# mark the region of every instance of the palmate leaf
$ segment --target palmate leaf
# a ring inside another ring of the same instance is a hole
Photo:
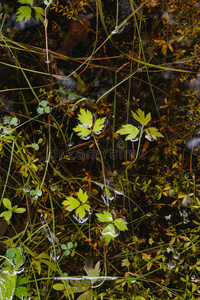
[[[96,215],[98,218],[100,222],[111,222],[113,221],[113,217],[111,213],[107,211],[103,211],[103,215],[102,213],[97,213]]]
[[[136,113],[132,112],[132,114],[133,118],[139,122],[142,126],[146,126],[149,122],[150,120],[151,122],[151,113],[148,113],[145,118],[145,114],[144,111],[143,111],[140,109],[138,109]]]
[[[77,131],[77,135],[83,137],[84,137],[88,136],[91,132],[88,128],[83,125],[78,125],[74,128],[73,129],[76,133]]]
[[[75,209],[80,206],[80,202],[76,199],[73,197],[67,197],[67,200],[65,200],[61,203],[65,206],[66,206],[66,209],[70,211],[74,210]]]
[[[106,117],[102,118],[98,118],[95,122],[93,128],[93,132],[97,134],[101,132],[105,125],[104,125],[106,118]]]
[[[19,7],[16,14],[17,14],[17,17],[16,22],[20,21],[24,19],[25,19],[25,22],[31,18],[31,14],[32,12],[30,7],[28,6],[22,6],[20,7]]]
[[[128,229],[126,223],[127,225],[126,221],[125,221],[121,218],[117,218],[119,219],[115,219],[114,222],[115,226],[121,231],[129,230]]]
[[[136,127],[130,124],[125,124],[127,125],[123,125],[121,129],[116,132],[117,133],[121,134],[122,135],[128,134],[128,135],[125,140],[131,140],[135,139],[138,134],[139,134],[140,130]]]
[[[80,188],[78,193],[77,193],[79,200],[83,203],[84,203],[88,200],[88,196],[86,192],[82,192],[84,191]]]
[[[146,129],[145,128],[145,132],[147,136],[147,138],[157,140],[157,137],[164,137],[158,130],[158,129],[154,127],[150,127]]]
[[[87,127],[90,128],[92,126],[93,122],[93,118],[92,113],[88,110],[82,109],[81,107],[80,112],[80,114],[78,114],[78,120]]]

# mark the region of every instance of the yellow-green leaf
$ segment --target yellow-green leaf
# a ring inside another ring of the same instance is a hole
[[[97,134],[100,133],[101,133],[101,132],[105,125],[104,125],[106,118],[106,117],[102,118],[98,118],[95,122],[93,128],[93,132]]]
[[[84,210],[84,206],[79,206],[76,210],[76,214],[81,218],[79,219],[83,219],[86,213],[85,208]]]
[[[80,112],[80,114],[78,114],[78,120],[87,127],[90,128],[92,126],[93,122],[93,118],[92,113],[88,110],[82,109],[81,107]]]
[[[151,113],[149,113],[145,116],[144,110],[143,112],[141,109],[138,109],[136,113],[132,112],[132,114],[133,118],[139,122],[142,126],[146,126],[149,122],[151,119]]]
[[[67,200],[64,200],[62,203],[65,207],[66,205],[66,209],[70,211],[74,210],[75,209],[79,206],[80,206],[80,202],[76,199],[73,197],[67,197]]]
[[[122,127],[123,128],[119,130],[115,133],[118,133],[122,135],[128,134],[128,135],[125,140],[134,140],[137,136],[139,133],[139,129],[136,127],[130,124],[125,124],[127,125],[123,125]]]
[[[77,135],[83,137],[84,137],[88,136],[91,132],[88,128],[83,125],[78,125],[74,128],[73,129],[76,133],[77,131]]]
[[[77,193],[79,200],[83,203],[84,203],[88,200],[88,196],[86,192],[82,192],[84,191],[80,188],[78,193]]]

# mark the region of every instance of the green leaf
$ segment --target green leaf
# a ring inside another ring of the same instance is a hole
[[[68,249],[72,249],[74,246],[75,245],[71,242],[68,242],[67,245]]]
[[[16,285],[17,278],[17,274],[16,273],[12,268],[8,267],[1,270],[0,277],[0,296],[2,300],[9,299],[13,299],[14,294]]]
[[[84,206],[80,206],[76,209],[75,213],[76,211],[76,214],[81,218],[79,219],[83,219],[86,213]]]
[[[89,289],[89,290],[81,294],[77,299],[78,300],[87,300],[85,299],[90,300],[94,299],[93,296],[93,289]]]
[[[103,211],[103,215],[102,213],[97,213],[96,215],[98,218],[100,222],[112,222],[113,220],[112,214],[111,213],[107,211]]]
[[[115,219],[114,222],[115,226],[121,231],[129,230],[128,229],[126,224],[128,223],[121,218],[117,218],[119,219]]]
[[[60,283],[55,284],[53,285],[53,289],[57,291],[61,291],[65,290],[65,288],[64,284]]]
[[[38,114],[42,114],[44,111],[45,110],[41,107],[39,107],[38,106],[37,111]]]
[[[37,151],[38,149],[39,151],[39,145],[37,143],[33,143],[32,142],[31,147]]]
[[[10,125],[16,125],[18,121],[19,120],[15,117],[13,117],[10,122]]]
[[[145,132],[147,136],[147,139],[148,137],[151,141],[152,139],[157,140],[157,137],[164,137],[158,130],[158,129],[154,127],[150,127],[146,129],[145,128]]]
[[[10,200],[7,198],[3,198],[3,203],[5,207],[9,210],[13,209],[12,208],[12,205]]]
[[[84,203],[88,200],[88,196],[86,192],[82,192],[84,191],[80,188],[78,193],[77,193],[79,200],[83,203]]]
[[[61,244],[61,249],[63,250],[67,250],[68,248],[65,244]]]
[[[44,20],[44,9],[40,7],[34,7],[35,13],[35,17],[36,19],[40,19],[41,22],[45,21]]]
[[[72,280],[70,281],[73,286],[72,287],[72,291],[75,293],[80,293],[84,291],[89,289],[90,285],[90,281],[88,280],[76,281],[78,280]],[[88,298],[83,298],[86,299]]]
[[[101,272],[100,266],[100,262],[101,261],[97,262],[94,268],[93,268],[92,264],[91,267],[89,264],[85,264],[85,266],[84,267],[88,277],[99,277],[100,275],[100,270]],[[90,279],[92,285],[96,282],[97,278],[93,279]]]
[[[86,88],[85,82],[83,81],[79,75],[77,75],[77,91],[81,94],[83,94],[85,92]]]
[[[15,208],[17,209],[13,209],[13,212],[21,214],[25,212],[27,210],[24,208]]]
[[[88,128],[83,125],[78,125],[74,128],[72,129],[76,132],[78,132],[77,135],[83,137],[84,137],[88,136],[91,132]]]
[[[12,215],[12,211],[9,210],[9,211],[4,212],[4,217],[6,221],[9,221],[11,219]]]
[[[31,18],[31,14],[32,12],[30,7],[28,6],[22,6],[17,9],[17,13],[16,14],[18,15],[16,21],[17,22],[22,20],[25,19],[25,22]]]
[[[145,118],[145,114],[144,111],[143,111],[140,109],[138,109],[136,113],[132,112],[132,114],[133,118],[139,122],[142,126],[146,126],[149,122],[150,120],[151,122],[151,113],[148,113]]]
[[[89,128],[91,127],[93,122],[93,118],[92,114],[89,110],[85,110],[81,108],[80,110],[80,114],[78,116],[78,120],[87,127]]]
[[[28,4],[32,6],[33,6],[33,0],[18,0],[18,2],[20,2],[22,4]]]
[[[69,256],[70,254],[70,250],[67,249],[64,253],[65,256]]]
[[[74,210],[75,209],[79,206],[80,206],[80,202],[76,199],[73,197],[67,197],[67,200],[64,200],[62,203],[65,207],[66,205],[66,209],[70,211]]]
[[[106,241],[106,243],[108,243],[116,237],[116,232],[115,228],[113,224],[108,224],[104,229],[102,233],[102,234]]]
[[[47,106],[48,102],[46,100],[42,100],[40,103],[40,105],[44,108]]]
[[[134,140],[136,138],[140,131],[138,128],[130,124],[127,124],[125,125],[122,126],[122,129],[119,130],[115,133],[118,133],[122,135],[128,134],[128,135],[125,140]]]
[[[102,129],[105,127],[104,122],[105,124],[106,117],[102,118],[98,118],[95,122],[93,128],[93,132],[97,134],[100,133],[101,133]]]

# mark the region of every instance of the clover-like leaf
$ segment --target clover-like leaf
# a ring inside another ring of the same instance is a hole
[[[145,129],[146,136],[145,136],[146,138],[151,140],[154,139],[152,140],[157,140],[157,137],[164,137],[158,130],[158,129],[154,127],[150,127]]]
[[[73,197],[67,197],[67,200],[65,200],[61,203],[65,206],[66,206],[66,209],[70,211],[74,210],[75,209],[80,206],[80,202],[76,199]]]
[[[77,135],[83,137],[84,137],[88,136],[91,132],[88,128],[83,125],[78,125],[72,129],[76,132],[77,132]]]
[[[132,114],[133,118],[139,122],[142,126],[146,126],[149,122],[150,120],[151,122],[151,113],[148,113],[145,118],[145,114],[144,111],[143,111],[140,109],[138,109],[136,113],[132,112]]]
[[[113,221],[113,217],[111,213],[107,211],[103,211],[103,215],[102,213],[97,213],[96,215],[98,218],[100,222],[111,222]]]
[[[83,203],[84,203],[88,200],[88,196],[86,192],[82,192],[84,191],[80,188],[78,193],[77,193],[79,200]]]
[[[116,233],[115,226],[112,224],[108,224],[104,229],[102,232],[102,234],[106,241],[106,243],[108,243],[116,237]]]
[[[105,125],[104,125],[106,118],[106,117],[102,118],[98,118],[95,122],[93,128],[93,132],[97,134],[101,133],[101,132]]]
[[[127,222],[121,218],[117,218],[119,219],[115,219],[114,222],[115,226],[121,231],[123,231],[128,230],[127,226]]]
[[[130,124],[125,124],[127,125],[123,125],[121,129],[116,132],[117,133],[121,134],[122,135],[128,134],[126,135],[128,135],[125,140],[131,140],[135,139],[138,134],[139,134],[140,130],[136,127]]]
[[[92,126],[93,122],[93,118],[92,113],[88,110],[82,109],[81,107],[80,112],[80,114],[78,114],[78,120],[84,125],[89,128]]]

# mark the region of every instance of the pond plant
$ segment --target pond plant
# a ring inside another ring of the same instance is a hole
[[[112,1],[18,0],[0,4],[1,27],[0,112],[0,263],[0,299],[46,300],[50,299],[89,300],[129,300],[180,299],[189,300],[200,299],[199,271],[200,229],[200,184],[199,179],[200,157],[199,116],[200,110],[199,75],[200,55],[200,12],[199,1],[133,0]]]

